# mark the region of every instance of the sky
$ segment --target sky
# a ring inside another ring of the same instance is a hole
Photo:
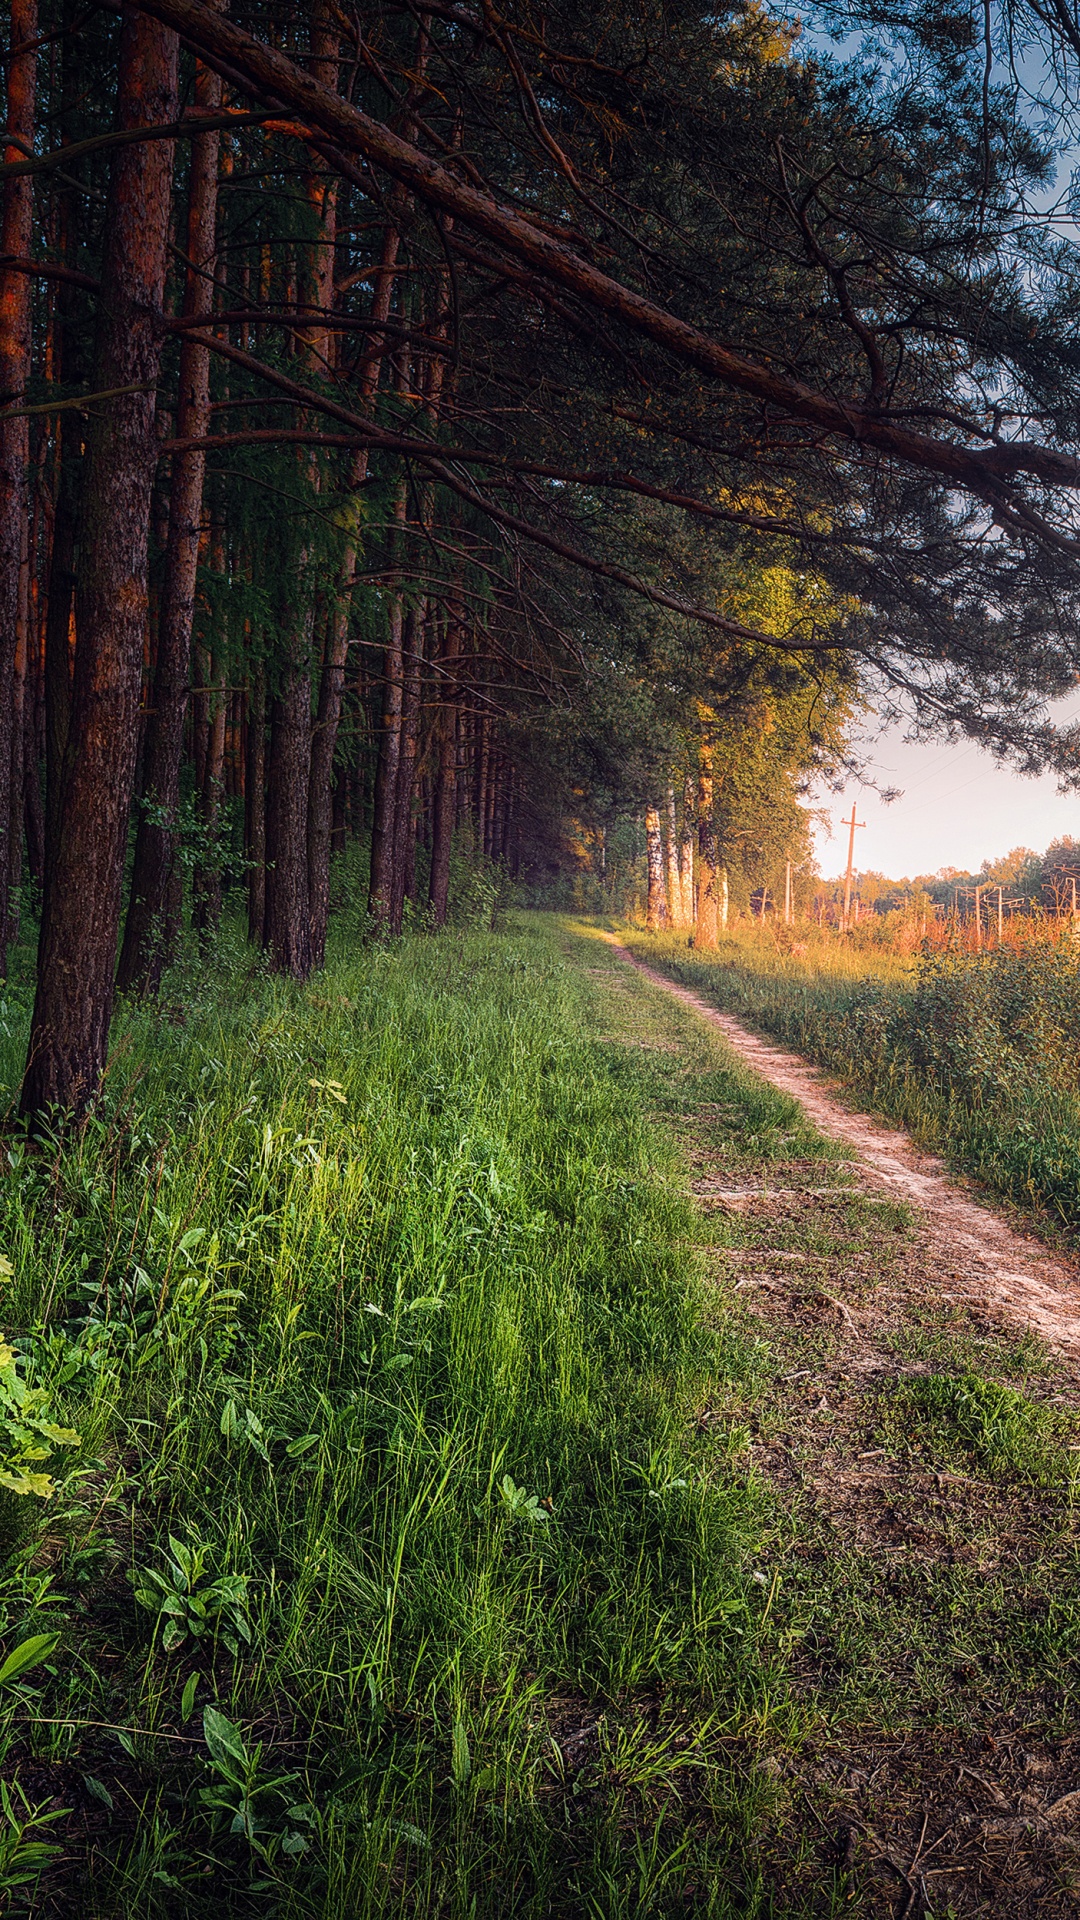
[[[874,790],[850,780],[841,795],[819,790],[812,801],[828,818],[815,832],[816,857],[823,876],[834,877],[846,866],[848,833],[839,823],[856,804],[856,820],[866,823],[855,835],[855,869],[879,872],[896,879],[937,872],[943,865],[976,872],[984,862],[1023,844],[1041,853],[1050,842],[1066,834],[1080,841],[1080,792],[1059,795],[1054,777],[1026,778],[998,764],[975,742],[906,742],[900,727],[884,732],[865,753],[869,772],[884,787],[902,788],[902,797],[885,806]],[[1080,714],[1080,699],[1069,698],[1054,710],[1064,720]]]
[[[856,820],[866,823],[855,835],[854,870],[876,871],[897,879],[935,873],[944,866],[977,872],[985,862],[1022,845],[1041,853],[1050,842],[1067,834],[1080,841],[1080,791],[1062,796],[1053,777],[1025,778],[998,763],[974,742],[908,742],[902,725],[880,734],[865,753],[868,772],[884,788],[902,788],[902,796],[886,806],[872,789],[850,780],[840,796],[819,789],[812,802],[827,818],[814,834],[815,855],[822,874],[829,878],[844,872],[849,832],[840,823],[856,803]],[[804,21],[804,42],[842,59],[857,49],[858,35],[851,35],[841,44]],[[1050,206],[1080,156],[1073,150],[1061,155],[1055,184],[1041,196]],[[1080,697],[1072,696],[1052,706],[1055,717],[1065,721],[1080,718]]]

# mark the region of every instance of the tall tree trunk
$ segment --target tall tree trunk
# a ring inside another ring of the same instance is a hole
[[[245,779],[245,855],[247,866],[248,939],[259,946],[264,942],[266,882],[266,697],[264,669],[260,664],[255,671],[250,692],[247,731],[247,759]]]
[[[678,858],[680,901],[680,925],[685,928],[693,928],[695,920],[694,879],[694,826],[695,820],[694,785],[688,774],[684,782],[682,814],[678,845]]]
[[[29,589],[29,555],[25,539],[20,569],[15,663],[12,683],[10,788],[9,792],[10,814],[7,841],[9,890],[8,894],[7,943],[13,944],[18,941],[20,925],[20,892],[22,879],[23,829],[25,810],[25,761],[30,594]]]
[[[45,887],[55,866],[59,834],[63,771],[70,722],[73,660],[72,635],[79,486],[82,463],[73,416],[60,419],[60,454],[53,536],[48,577],[44,657],[46,803],[45,807]]]
[[[681,928],[683,924],[681,883],[676,798],[673,786],[669,786],[666,793],[665,825],[666,831],[666,855],[668,918],[669,925],[674,928]]]
[[[429,900],[435,925],[441,927],[447,922],[451,855],[456,813],[458,770],[458,717],[456,669],[460,628],[456,614],[452,609],[446,620],[439,658],[440,673],[438,687],[437,746],[433,805],[432,840],[429,880]]]
[[[645,822],[647,857],[647,928],[654,931],[662,929],[667,925],[667,914],[664,877],[663,845],[659,812],[654,806],[646,809]]]
[[[414,801],[417,772],[421,666],[425,625],[425,609],[422,603],[407,616],[403,631],[403,683],[401,729],[394,830],[395,836],[391,898],[391,930],[396,934],[402,931],[404,906],[415,849]]]
[[[343,694],[348,643],[348,603],[335,605],[331,612],[320,679],[318,705],[312,737],[307,818],[307,845],[311,958],[313,971],[324,965],[330,898],[330,858],[333,835],[334,809],[333,766]]]
[[[105,1065],[112,1007],[126,835],[134,777],[147,605],[147,550],[151,489],[156,458],[155,403],[162,337],[161,314],[169,220],[173,148],[164,138],[122,146],[114,152],[106,211],[95,384],[117,396],[98,405],[89,422],[81,570],[77,599],[77,651],[55,863],[42,917],[38,980],[22,1099],[24,1114],[81,1109],[95,1092]],[[120,34],[118,120],[121,130],[169,123],[177,114],[177,36],[142,14],[124,12]]]
[[[702,743],[697,798],[698,832],[698,864],[695,908],[695,947],[714,948],[717,943],[717,923],[718,915],[716,842],[713,815],[714,800],[711,745]]]
[[[381,723],[373,802],[369,914],[380,930],[388,930],[391,922],[398,777],[400,756],[403,683],[402,662],[403,609],[400,595],[394,594],[389,601],[387,639],[383,661],[383,693]]]
[[[44,819],[41,790],[37,732],[34,710],[35,702],[28,700],[25,715],[24,773],[23,780],[24,827],[26,843],[27,868],[30,879],[40,885],[43,879],[45,850],[44,835]]]
[[[225,677],[224,662],[214,657],[210,671],[206,736],[199,799],[199,821],[204,837],[202,855],[193,875],[192,894],[192,919],[194,928],[200,936],[212,935],[220,923],[222,907],[222,881],[218,830],[223,781],[227,707],[224,689]]]
[[[21,736],[15,711],[15,679],[28,507],[29,419],[0,414],[0,976],[6,972],[12,851],[12,820],[17,814],[21,849]],[[35,119],[37,0],[11,0],[11,51],[8,64],[5,164],[24,160],[33,140]],[[24,398],[31,365],[31,279],[27,274],[0,267],[0,408],[17,407]],[[4,179],[0,217],[0,255],[25,259],[32,251],[32,177],[17,175]]]
[[[180,840],[177,822],[184,729],[189,693],[191,641],[199,553],[205,454],[194,447],[173,455],[165,564],[157,636],[157,656],[152,705],[144,744],[142,805],[137,830],[130,895],[118,975],[120,989],[155,993],[179,938]],[[218,174],[219,134],[207,131],[192,139],[186,247],[188,260],[183,309],[185,317],[207,315],[212,311]],[[210,422],[209,352],[191,331],[185,331],[180,351],[177,437],[205,436]],[[209,112],[221,107],[222,81],[201,64],[196,70],[195,105]]]
[[[264,941],[275,970],[303,982],[311,972],[310,923],[306,833],[311,750],[311,693],[310,660],[297,649],[285,668],[279,693],[272,702],[266,812],[266,897]],[[303,637],[310,646],[310,633]]]

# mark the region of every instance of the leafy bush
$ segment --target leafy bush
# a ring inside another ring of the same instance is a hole
[[[55,1491],[54,1477],[40,1469],[58,1447],[76,1447],[80,1442],[80,1435],[72,1429],[57,1425],[52,1419],[51,1396],[47,1388],[30,1386],[22,1375],[14,1349],[0,1337],[0,1488],[19,1497],[30,1495],[43,1499],[50,1499]]]

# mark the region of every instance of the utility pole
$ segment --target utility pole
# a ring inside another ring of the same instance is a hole
[[[1003,890],[1000,884],[998,888],[997,919],[998,945],[1001,946],[1003,935],[1003,903],[1002,896]]]
[[[791,862],[789,859],[786,863],[785,888],[785,898],[784,921],[789,926],[792,922],[792,869]],[[1074,913],[1075,911],[1075,896],[1074,898]],[[1074,883],[1074,897],[1075,895],[1075,881]]]
[[[849,843],[845,883],[844,904],[841,931],[845,933],[849,930],[850,918],[854,845],[855,830],[866,824],[857,821],[855,805],[853,803],[851,819],[842,823],[849,827]]]
[[[977,884],[974,890],[975,924],[975,945],[976,951],[981,951],[982,939],[981,906],[981,888]]]

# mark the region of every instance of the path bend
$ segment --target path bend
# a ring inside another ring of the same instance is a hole
[[[819,1131],[853,1149],[875,1185],[922,1214],[926,1233],[938,1254],[951,1261],[972,1291],[1004,1308],[1010,1316],[1033,1329],[1052,1349],[1080,1361],[1080,1268],[1015,1229],[948,1175],[941,1160],[916,1146],[905,1132],[844,1106],[832,1093],[826,1077],[805,1060],[760,1038],[733,1016],[719,1010],[634,955],[613,936],[606,936],[617,954],[650,980],[718,1029],[737,1056],[779,1090],[796,1099]]]

